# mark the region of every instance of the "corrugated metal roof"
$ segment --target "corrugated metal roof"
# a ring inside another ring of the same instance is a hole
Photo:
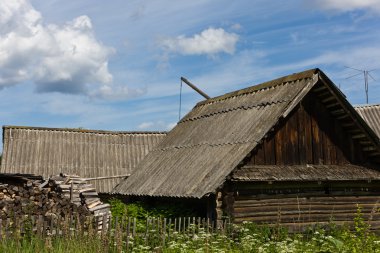
[[[95,186],[98,192],[109,192],[118,184],[122,177],[130,173],[148,152],[160,142],[166,134],[162,132],[121,132],[75,129],[44,128],[32,127],[3,126],[3,155],[1,167],[1,172],[6,173],[27,173],[41,175],[45,177],[58,174],[61,172],[68,174],[76,174],[86,178],[93,178],[114,176],[115,178],[109,179],[95,180],[92,182]]]
[[[211,193],[215,193],[216,189],[221,186],[227,177],[231,173],[268,133],[278,123],[280,118],[286,117],[318,82],[329,92],[349,118],[354,118],[353,123],[366,137],[377,152],[380,150],[379,141],[373,133],[368,133],[368,127],[340,92],[324,74],[318,69],[313,69],[295,74],[200,102],[168,134],[160,144],[144,158],[132,175],[115,187],[114,192],[124,194],[142,196],[191,197],[200,198]]]
[[[377,135],[380,139],[380,104],[376,104],[378,105],[368,105],[356,106],[355,108],[356,110],[360,115],[373,130]]]
[[[380,180],[380,171],[374,169],[370,169],[365,167],[348,164],[346,165],[285,165],[277,166],[263,165],[245,166],[237,170],[232,173],[232,181],[337,181],[360,180]]]

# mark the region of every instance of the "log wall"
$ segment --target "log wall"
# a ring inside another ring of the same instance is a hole
[[[271,184],[265,183],[258,183],[253,186],[246,183],[237,183],[235,187],[233,204],[233,208],[229,210],[229,214],[233,217],[235,223],[240,223],[244,221],[251,221],[260,224],[281,225],[297,231],[302,230],[317,223],[322,224],[333,222],[339,225],[344,224],[352,225],[357,213],[359,206],[365,220],[370,222],[372,229],[380,229],[380,193],[379,182],[371,182],[353,183],[353,182],[329,184],[319,183],[306,184],[276,183]]]

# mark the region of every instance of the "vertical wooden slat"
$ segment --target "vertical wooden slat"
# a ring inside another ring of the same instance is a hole
[[[130,233],[131,221],[131,217],[128,217],[127,227],[126,234],[126,251],[129,252],[129,241]]]
[[[284,146],[283,148],[284,142],[284,129],[280,126],[284,126],[283,125],[281,122],[280,125],[276,133],[274,138],[275,144],[275,148],[276,164],[279,165],[284,165]]]
[[[170,241],[170,238],[172,226],[172,220],[173,219],[169,218],[168,227],[168,241]]]
[[[164,218],[163,223],[163,229],[162,229],[163,231],[162,236],[163,246],[165,246],[165,242],[167,231],[167,220],[168,219]]]
[[[137,236],[136,235],[136,224],[137,220],[135,217],[133,220],[133,237]]]

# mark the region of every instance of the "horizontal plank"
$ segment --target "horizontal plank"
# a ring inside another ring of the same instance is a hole
[[[260,205],[240,207],[235,207],[234,210],[235,213],[246,212],[260,212],[264,211],[268,212],[273,211],[277,211],[298,210],[304,211],[305,210],[344,210],[352,210],[356,211],[358,207],[356,203],[341,203],[335,204],[327,203],[323,203],[317,202],[319,203],[314,203],[300,204],[300,205],[292,203],[291,204],[271,205]],[[366,210],[370,210],[380,208],[380,204],[376,203],[372,203],[370,204],[358,204],[362,209],[362,211]]]
[[[256,217],[273,216],[277,217],[281,216],[282,217],[292,215],[298,215],[307,216],[317,214],[322,214],[331,216],[343,214],[348,214],[355,215],[357,214],[357,210],[353,208],[352,209],[330,210],[295,210],[297,209],[292,210],[288,210],[268,211],[264,210],[261,212],[234,212],[233,214],[235,218],[246,217]],[[375,209],[369,209],[367,210],[362,210],[362,215],[369,214]],[[380,217],[380,214],[376,213],[373,214]]]
[[[290,197],[283,196],[282,199],[279,195],[275,197],[266,195],[266,198],[260,197],[262,198],[258,198],[254,195],[250,195],[252,196],[247,196],[243,198],[239,196],[235,198],[235,205],[249,204],[260,203],[264,204],[275,203],[285,203],[298,202],[300,203],[316,201],[319,202],[330,202],[334,203],[343,202],[358,202],[362,203],[375,202],[380,201],[380,196],[328,196],[324,195],[320,196],[312,196],[308,197],[302,196],[296,196]]]
[[[328,213],[322,213],[320,214],[299,214],[287,215],[265,216],[258,217],[256,216],[237,217],[233,219],[237,224],[243,221],[264,222],[270,223],[287,222],[302,222],[306,221],[315,222],[343,221],[351,221],[356,217],[356,213],[336,213],[332,215]],[[373,214],[363,214],[363,220],[369,220],[369,218],[376,218],[376,220],[379,220],[380,216],[379,214],[371,215]]]

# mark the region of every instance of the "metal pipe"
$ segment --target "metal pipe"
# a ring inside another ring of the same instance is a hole
[[[207,99],[211,99],[210,98],[207,94],[202,91],[189,81],[186,78],[182,77],[181,77],[181,81],[183,81],[185,83],[201,95],[205,98]]]

